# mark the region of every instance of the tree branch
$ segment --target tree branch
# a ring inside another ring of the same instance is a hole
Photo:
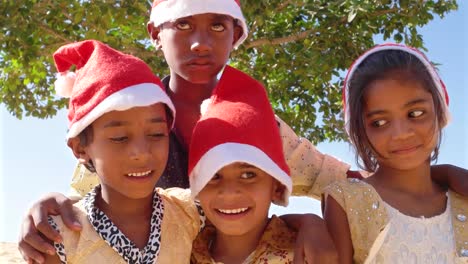
[[[288,36],[270,39],[268,38],[263,38],[252,41],[244,45],[246,49],[266,45],[279,45],[304,39],[313,34],[319,31],[316,29],[311,29],[303,31]],[[386,10],[382,10],[369,14],[368,17],[374,17],[387,14],[392,13],[399,10],[398,8],[393,8]],[[338,20],[330,26],[335,27],[339,24],[345,23],[347,21],[347,17],[344,17]]]

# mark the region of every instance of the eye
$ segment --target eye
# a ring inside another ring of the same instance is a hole
[[[167,135],[164,133],[152,133],[154,134],[149,134],[148,136],[154,139],[159,139],[164,137]]]
[[[208,183],[209,185],[210,183],[213,184],[215,183],[222,178],[220,176],[217,172],[210,180]]]
[[[182,30],[187,30],[191,29],[191,28],[190,24],[186,21],[180,21],[176,23],[176,25],[177,29]]]
[[[245,172],[244,172],[239,176],[243,179],[251,179],[257,176],[255,172],[247,171]]]
[[[213,24],[211,28],[212,28],[212,30],[217,32],[221,32],[225,30],[225,26],[221,23],[215,23],[217,24]]]
[[[122,136],[124,137],[113,137],[109,139],[113,142],[119,143],[122,143],[128,140],[128,137],[126,136]]]
[[[421,110],[414,110],[416,111],[411,111],[408,115],[409,117],[416,118],[422,116],[425,112]]]
[[[382,119],[378,120],[376,120],[371,123],[371,126],[375,127],[379,127],[383,126],[388,123],[386,120]]]

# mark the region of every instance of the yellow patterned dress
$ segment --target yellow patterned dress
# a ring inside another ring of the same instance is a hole
[[[257,247],[242,264],[288,264],[292,263],[294,254],[294,249],[297,233],[289,228],[280,218],[273,216],[270,220],[263,234]],[[222,263],[214,261],[211,257],[209,250],[209,245],[217,232],[213,226],[206,226],[193,243],[191,262],[193,264],[222,264]]]

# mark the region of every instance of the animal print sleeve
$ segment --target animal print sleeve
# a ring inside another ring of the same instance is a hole
[[[65,251],[64,245],[65,244],[61,243],[54,242],[54,246],[57,254],[62,264],[66,264],[67,263],[67,259]],[[50,215],[48,218],[48,220],[49,224],[57,231],[59,232],[59,229],[56,223]]]

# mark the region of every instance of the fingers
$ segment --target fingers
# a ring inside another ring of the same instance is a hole
[[[24,243],[33,248],[37,251],[44,253],[49,253],[47,254],[54,255],[55,249],[52,244],[52,242],[48,241],[46,237],[41,236],[35,228],[34,223],[31,218],[28,216],[23,222],[19,244],[20,248]]]
[[[67,198],[63,201],[62,201],[60,206],[59,207],[59,213],[65,225],[69,228],[75,231],[80,231],[82,227],[78,220],[77,216],[73,210],[73,204],[75,202]]]
[[[37,263],[44,263],[45,259],[43,255],[38,251],[36,250],[24,241],[20,241],[18,244],[18,249],[23,258],[28,264]]]
[[[30,215],[32,222],[29,226],[22,226],[27,231],[27,235],[32,237],[32,242],[38,242],[41,240],[36,240],[36,236],[39,236],[38,232],[42,234],[46,239],[57,242],[61,242],[61,237],[58,231],[57,231],[49,224],[48,219],[49,210],[59,208],[55,201],[45,205],[40,204],[37,206],[33,206],[30,211]],[[30,244],[34,247],[35,245]]]

